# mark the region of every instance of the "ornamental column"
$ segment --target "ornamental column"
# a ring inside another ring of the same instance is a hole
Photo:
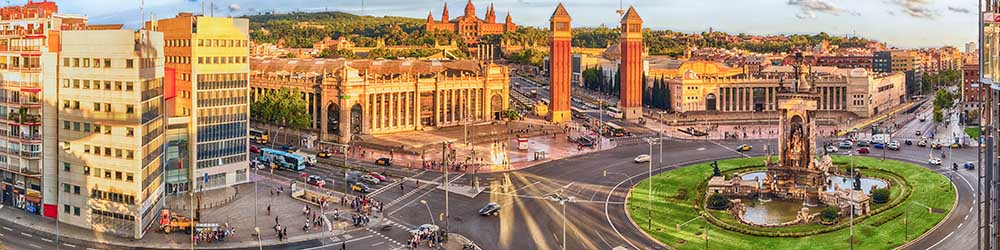
[[[571,48],[572,33],[570,25],[571,23],[571,18],[561,3],[556,8],[550,19],[550,26],[551,34],[549,68],[550,90],[550,121],[554,123],[560,123],[570,121],[572,119],[570,107],[571,93],[571,65],[572,61]]]

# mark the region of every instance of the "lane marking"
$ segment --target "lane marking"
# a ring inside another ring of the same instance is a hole
[[[39,248],[40,250],[41,246],[31,243],[29,243],[29,246],[31,246],[35,248]]]
[[[379,241],[381,242],[378,242],[374,244],[370,245],[373,247],[377,247],[376,246],[386,243],[383,241]]]
[[[954,232],[951,232],[948,234],[943,238],[939,241],[928,248],[928,249],[932,249],[934,248],[941,243],[950,237]]]
[[[8,227],[4,226],[3,225],[3,229],[7,230],[8,231],[12,231],[12,229]]]
[[[370,238],[374,236],[375,235],[368,235],[366,236],[349,240],[342,242],[334,242],[330,244],[323,245],[315,247],[303,249],[304,250],[314,250],[321,249],[334,246],[343,243],[349,243],[353,242]],[[89,247],[88,250],[90,249]]]
[[[28,237],[34,237],[30,234],[22,232],[21,235]]]
[[[77,248],[77,246],[72,244],[64,243],[63,244],[63,245],[71,248]]]
[[[612,249],[613,248],[609,243],[609,242],[605,240],[598,230],[593,231],[598,235],[602,242],[604,242],[608,248],[608,249]]]
[[[41,238],[41,240],[46,242],[51,243],[55,241],[45,238]]]
[[[965,223],[961,223],[955,228],[961,228],[964,224]]]
[[[536,182],[526,185],[514,190],[513,193],[515,193],[526,188],[537,184],[541,182],[542,181],[534,181]]]

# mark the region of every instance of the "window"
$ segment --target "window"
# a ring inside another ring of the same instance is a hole
[[[105,103],[104,106],[104,111],[107,112],[111,112],[111,104],[109,103]]]
[[[68,67],[70,66],[70,59],[68,58],[63,58],[63,65],[61,66]]]
[[[123,156],[123,150],[121,149],[115,149],[115,157],[118,158],[122,158]],[[121,174],[119,171],[117,179],[121,179]]]
[[[83,132],[90,132],[91,130],[91,124],[89,123],[83,123]]]
[[[70,206],[65,204],[64,205],[64,213],[69,214],[70,212]]]
[[[84,145],[84,152],[86,153],[90,153],[91,151],[91,149],[90,145]]]
[[[79,195],[81,191],[81,190],[80,186],[78,186],[74,185],[73,188],[73,193],[77,195]]]
[[[111,179],[112,177],[112,172],[110,171],[105,170],[104,173],[104,178]]]
[[[63,192],[68,193],[70,192],[70,185],[66,183],[63,183]]]
[[[100,68],[101,66],[101,59],[95,58],[93,60],[93,67],[96,68]]]
[[[111,134],[111,126],[104,126],[105,130],[104,131],[105,134]],[[106,153],[106,155],[108,154],[110,153]]]
[[[117,91],[121,91],[123,88],[122,82],[118,81],[116,81],[115,84],[115,90]]]
[[[134,177],[132,173],[126,173],[126,181],[129,182],[134,182]]]
[[[134,90],[134,86],[133,82],[127,82],[126,85],[126,91],[132,91]]]
[[[101,133],[102,131],[101,125],[97,124],[94,124],[94,130],[92,130],[96,133]]]
[[[127,59],[126,62],[126,68],[133,68],[134,66],[134,60],[132,59]]]
[[[126,105],[126,113],[131,114],[133,114],[135,110],[134,105]]]
[[[63,121],[63,125],[64,124],[63,128],[67,130],[71,128],[70,127],[71,122],[69,121]],[[69,104],[65,105],[68,106],[68,105]]]
[[[103,59],[105,69],[106,68],[111,68],[111,59]]]
[[[88,58],[84,58],[83,61],[83,67],[90,67],[90,62],[92,61]]]
[[[74,205],[74,213],[72,213],[76,216],[79,216],[80,214],[80,209],[79,207],[75,207]]]
[[[94,105],[94,111],[101,111],[101,103],[99,103],[95,102]]]
[[[69,163],[65,163],[64,161],[63,168],[64,172],[70,172],[71,170],[71,165]]]
[[[73,109],[78,109],[76,110],[80,109],[80,102],[78,101],[73,101]]]
[[[86,175],[90,175],[91,169],[89,166],[84,166],[84,174]]]
[[[80,122],[73,122],[73,130],[76,131],[80,131],[81,127],[81,126]]]
[[[104,156],[109,157],[111,156],[111,148],[109,147],[104,147]],[[110,178],[110,171],[107,175],[106,173],[107,178]],[[110,130],[109,131],[110,133]]]
[[[134,128],[130,127],[126,128],[126,135],[132,137],[130,136],[134,136]]]
[[[115,179],[120,181],[121,180],[123,179],[123,173],[120,171],[116,171],[115,175]]]
[[[73,88],[80,88],[80,80],[78,79],[74,79],[73,82]]]
[[[134,159],[134,150],[126,150],[126,158],[132,160],[130,159]]]
[[[111,88],[111,82],[109,81],[104,81],[104,88],[102,89],[106,90],[110,90]]]
[[[78,58],[73,58],[73,67],[80,67],[80,59]]]

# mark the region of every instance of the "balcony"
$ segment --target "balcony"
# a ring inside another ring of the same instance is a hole
[[[10,122],[18,124],[35,125],[39,125],[41,120],[41,116],[42,115],[13,113],[9,113],[7,119]]]
[[[0,97],[0,103],[5,104],[10,107],[38,108],[41,107],[42,104],[39,98],[13,98],[7,97],[9,98]]]
[[[22,92],[23,91],[25,91],[23,89],[40,89],[40,85],[42,85],[38,82],[32,82],[10,81],[6,81],[0,80],[0,87],[13,87],[22,88]],[[6,67],[1,66],[0,64],[0,69],[5,69]]]
[[[4,170],[8,172],[16,173],[27,176],[37,177],[41,177],[41,169],[35,168],[20,166],[9,163],[0,163],[0,170]]]
[[[4,131],[0,131],[0,137],[11,140],[21,143],[41,143],[41,133],[27,133],[19,134],[16,132]],[[5,150],[0,146],[0,151]],[[8,152],[11,153],[18,153],[16,152]]]

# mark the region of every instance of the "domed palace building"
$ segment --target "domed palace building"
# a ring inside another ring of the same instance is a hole
[[[517,27],[513,22],[509,12],[507,14],[504,23],[497,23],[495,10],[492,4],[488,8],[484,18],[477,17],[475,7],[471,0],[469,0],[464,10],[464,15],[451,19],[449,17],[449,12],[447,4],[444,5],[440,20],[435,20],[432,13],[428,13],[427,21],[425,25],[425,29],[430,32],[437,31],[447,31],[460,34],[464,39],[466,44],[477,44],[483,35],[498,34],[516,31]]]

